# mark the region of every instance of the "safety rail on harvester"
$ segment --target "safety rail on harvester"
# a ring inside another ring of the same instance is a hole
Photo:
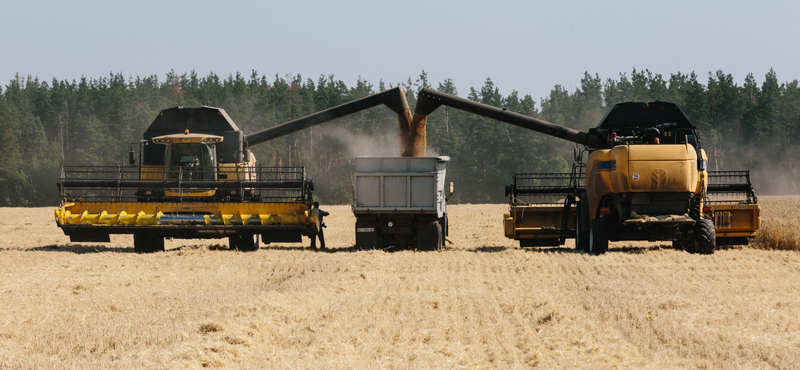
[[[581,159],[584,152],[578,152],[580,153],[577,159],[573,164],[569,185],[573,190],[573,194],[567,194],[565,198],[561,229],[560,240],[562,243],[569,237],[573,235],[569,231],[570,218],[573,206],[577,204],[577,198],[584,189],[586,167],[586,163]]]
[[[714,204],[757,204],[757,199],[750,180],[750,175],[749,171],[708,171],[708,191],[709,203]]]
[[[583,172],[574,168],[572,173],[513,173],[513,184],[506,186],[506,196],[509,196],[511,205],[551,205],[557,203],[563,203],[567,195],[576,195],[584,186]]]
[[[59,183],[61,202],[157,202],[161,201],[178,202],[208,202],[231,201],[272,203],[303,202],[310,200],[313,184],[307,180],[304,167],[204,167],[200,166],[190,167],[181,166],[169,167],[85,166],[63,166]]]

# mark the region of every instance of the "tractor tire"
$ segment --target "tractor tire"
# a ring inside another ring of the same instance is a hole
[[[153,234],[144,232],[134,233],[134,249],[135,253],[152,253],[165,250],[164,241],[163,237],[153,235]]]
[[[441,225],[436,221],[433,226],[423,226],[417,227],[416,235],[417,234],[416,248],[421,251],[429,251],[438,250],[441,243]]]
[[[229,237],[229,246],[230,250],[237,250],[245,252],[250,252],[259,250],[259,234],[251,234],[241,234]]]
[[[592,254],[597,255],[606,253],[608,249],[609,239],[609,218],[598,218],[591,221],[591,226],[588,239],[588,246],[587,251]]]
[[[683,240],[678,240],[672,241],[672,245],[674,249],[681,249],[689,253],[696,253],[696,249],[694,244],[694,240],[689,240],[681,239]]]
[[[716,239],[714,223],[709,219],[700,219],[697,223],[695,234],[695,243],[696,252],[702,254],[713,254],[716,247]]]
[[[590,228],[585,228],[588,230],[580,230],[588,225],[588,209],[584,209],[589,202],[584,201],[586,193],[584,192],[580,194],[581,200],[577,202],[576,215],[576,236],[575,240],[576,250],[585,252],[589,252],[589,244]]]

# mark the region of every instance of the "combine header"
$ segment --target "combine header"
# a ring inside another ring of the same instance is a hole
[[[301,242],[301,235],[308,234],[310,225],[307,210],[312,198],[313,182],[306,179],[304,167],[271,168],[267,167],[247,167],[247,173],[239,172],[239,178],[248,180],[221,181],[215,180],[226,175],[225,169],[220,167],[165,167],[168,179],[140,179],[139,167],[114,167],[64,167],[59,185],[63,204],[56,212],[57,223],[73,242],[109,242],[109,234],[133,234],[136,252],[151,252],[164,250],[164,238],[217,238],[230,237],[230,248],[246,251],[257,250],[259,236],[263,242]],[[197,196],[198,192],[213,195]]]
[[[713,208],[713,217],[716,231],[717,245],[747,245],[755,235],[755,231],[761,227],[760,210],[750,179],[749,171],[708,171],[708,205]]]
[[[580,193],[583,189],[585,167],[575,164],[571,173],[527,173],[513,174],[513,183],[505,187],[505,194],[509,199],[509,212],[504,215],[504,230],[506,237],[520,241],[520,247],[556,246],[564,245],[566,239],[575,237],[576,226],[574,216]]]

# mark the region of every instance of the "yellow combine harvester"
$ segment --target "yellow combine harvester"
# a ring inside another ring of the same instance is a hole
[[[56,222],[73,242],[109,242],[109,234],[133,234],[136,252],[152,252],[164,249],[164,238],[229,238],[231,248],[247,251],[258,249],[259,239],[265,242],[299,242],[313,230],[307,212],[312,201],[313,181],[307,179],[303,167],[264,167],[256,165],[255,157],[247,150],[242,150],[243,134],[222,109],[203,107],[199,108],[172,108],[163,110],[145,133],[140,149],[141,166],[93,167],[63,167],[59,184],[62,204],[55,212]],[[132,151],[130,162],[136,162]]]
[[[504,228],[506,236],[520,241],[521,246],[561,246],[566,238],[575,238],[577,248],[597,255],[607,252],[609,241],[633,240],[670,241],[689,252],[708,254],[715,251],[718,231],[721,244],[745,244],[760,226],[759,209],[749,181],[729,184],[720,183],[724,173],[709,173],[706,168],[708,158],[701,146],[695,128],[675,104],[666,102],[621,103],[612,107],[597,127],[583,132],[426,88],[420,91],[413,121],[425,123],[429,114],[442,105],[448,106],[581,144],[584,148],[576,148],[574,169],[569,174],[515,174],[513,184],[507,187],[506,194],[511,200],[510,212],[504,216]],[[726,192],[736,194],[749,193],[753,196],[716,199]]]
[[[580,161],[575,161],[573,173],[525,173],[513,174],[513,182],[506,187],[506,194],[509,198],[509,212],[504,215],[504,231],[507,238],[519,240],[521,247],[552,246],[564,245],[565,239],[576,238],[576,211],[582,203],[581,194],[586,198],[585,189],[583,185],[585,165]],[[715,226],[716,245],[746,245],[755,236],[756,230],[760,228],[760,208],[749,180],[749,171],[708,171],[707,205],[714,211],[709,215]],[[674,246],[695,252],[692,242],[675,240]]]

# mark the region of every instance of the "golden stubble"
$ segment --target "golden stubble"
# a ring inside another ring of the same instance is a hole
[[[563,248],[524,250],[503,236],[501,220],[506,205],[463,205],[450,207],[451,233],[445,252],[354,251],[354,219],[348,206],[328,206],[326,237],[331,252],[312,252],[296,244],[267,245],[252,253],[227,251],[226,240],[168,240],[166,253],[133,255],[130,236],[116,236],[107,244],[71,244],[52,221],[52,209],[0,208],[0,277],[0,368],[257,368],[455,368],[459,367],[522,368],[793,368],[800,360],[800,253],[743,247],[725,248],[708,257],[671,249],[668,243],[612,243],[610,252],[600,257],[573,252],[571,241]],[[765,230],[786,220],[786,226],[800,222],[800,197],[760,197]]]

